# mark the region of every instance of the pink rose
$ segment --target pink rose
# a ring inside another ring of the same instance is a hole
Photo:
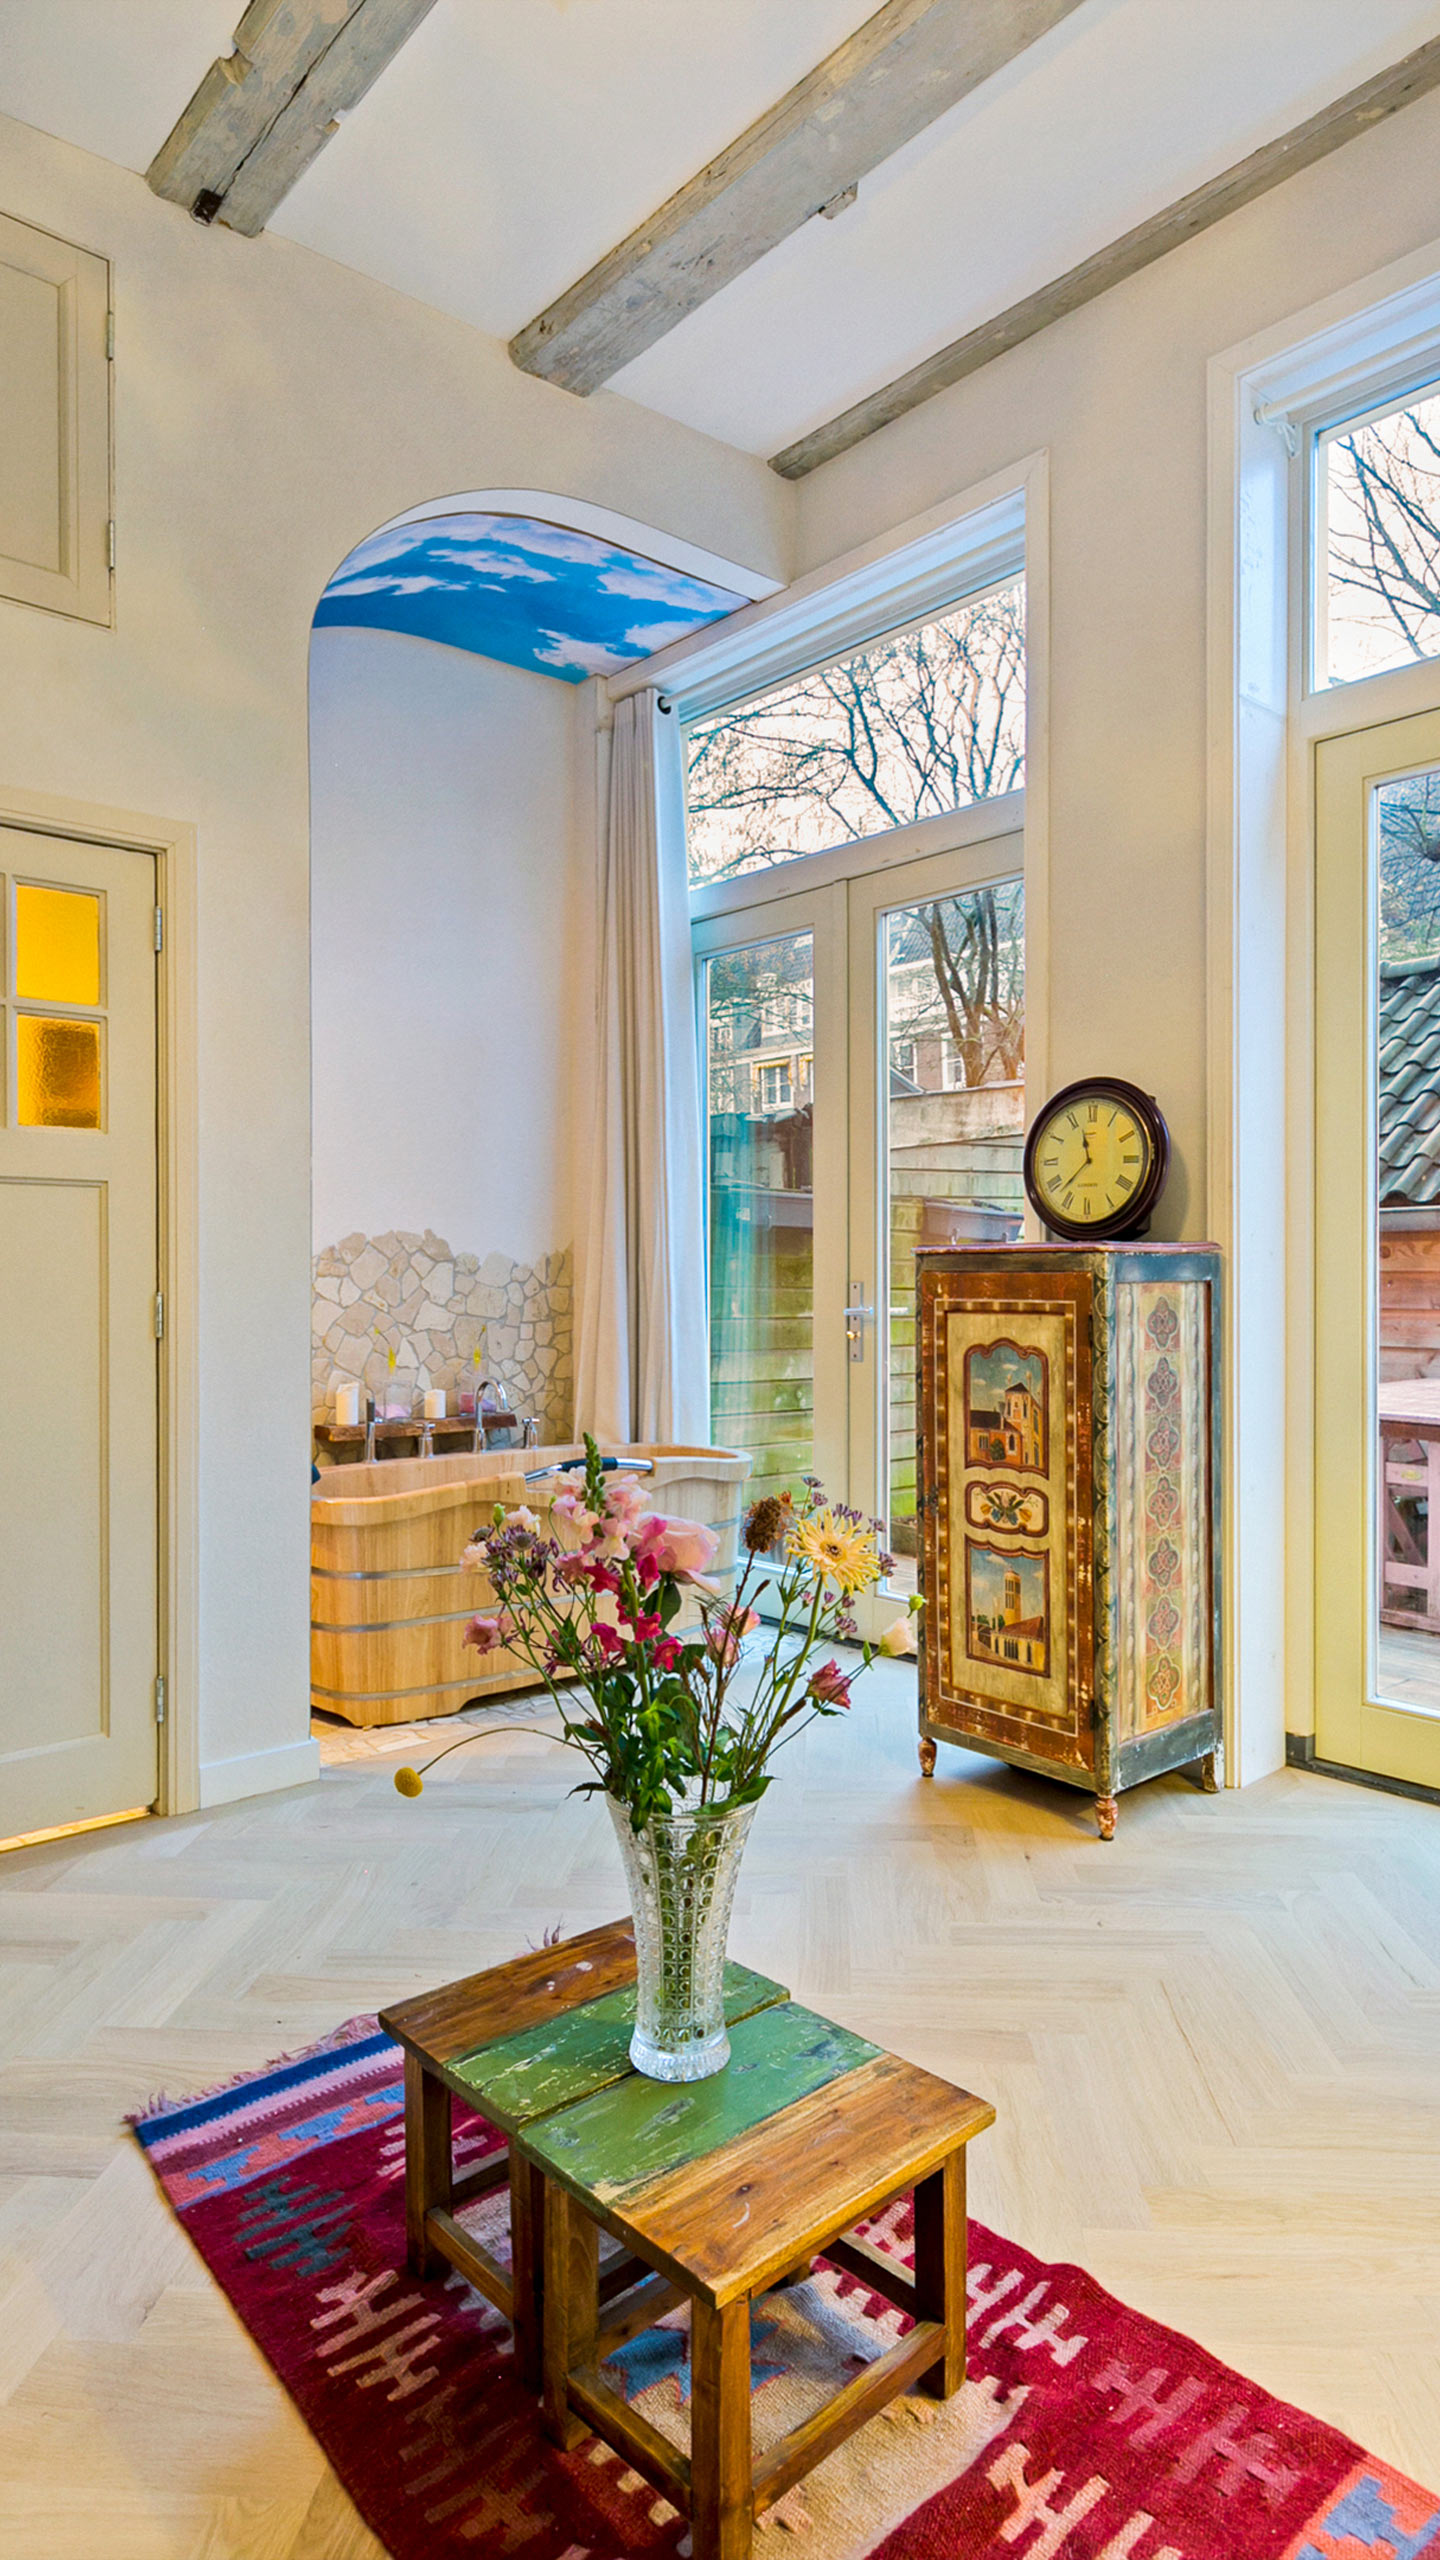
[[[502,1648],[512,1641],[518,1631],[513,1621],[505,1613],[495,1615],[477,1615],[469,1621],[464,1631],[463,1643],[483,1655],[487,1655]]]
[[[818,1703],[847,1709],[851,1703],[850,1691],[853,1674],[847,1674],[832,1657],[819,1667],[812,1675],[808,1684],[808,1694]]]
[[[719,1541],[713,1530],[692,1520],[651,1515],[639,1523],[633,1549],[637,1566],[647,1579],[662,1574],[686,1580],[702,1574],[718,1555]]]

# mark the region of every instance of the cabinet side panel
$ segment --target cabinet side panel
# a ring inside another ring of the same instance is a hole
[[[1115,1721],[1122,1742],[1147,1729],[1144,1708],[1145,1649],[1143,1515],[1145,1467],[1144,1399],[1140,1386],[1141,1356],[1140,1289],[1122,1282],[1115,1289],[1115,1371],[1111,1409],[1115,1478],[1114,1600],[1115,1604]]]
[[[1120,1327],[1132,1365],[1120,1460],[1126,1479],[1121,1487],[1122,1625],[1118,1700],[1122,1741],[1178,1723],[1211,1707],[1210,1662],[1208,1292],[1203,1281],[1158,1278],[1120,1286]]]

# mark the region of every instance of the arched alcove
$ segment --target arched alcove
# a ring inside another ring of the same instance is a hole
[[[534,490],[462,491],[408,510],[353,547],[331,576],[316,612],[310,655],[315,1305],[313,1403],[320,1416],[335,1382],[378,1374],[392,1345],[455,1398],[478,1343],[485,1368],[553,1436],[570,1429],[573,1209],[592,1078],[595,677],[612,673],[773,589],[773,583],[608,510]]]

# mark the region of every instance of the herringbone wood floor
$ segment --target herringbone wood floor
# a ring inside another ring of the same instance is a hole
[[[1122,2295],[1434,2485],[1440,2479],[1440,1810],[1296,1773],[1210,1800],[1172,1779],[1124,1799],[1117,1844],[1101,1847],[1081,1798],[945,1750],[934,1783],[917,1776],[910,1672],[879,1666],[849,1724],[826,1725],[799,1745],[756,1822],[742,1880],[734,1949],[843,2022],[994,2098],[1000,2121],[973,2153],[973,2208],[1044,2256],[1076,2258]],[[568,1796],[575,1768],[547,1742],[511,1733],[452,1760],[414,1804],[389,1785],[415,1736],[336,1737],[321,1786],[171,1823],[144,1823],[0,1860],[0,2560],[371,2560],[378,2549],[166,2210],[118,2120],[158,2088],[179,2095],[303,2043],[345,2016],[615,1913],[623,1898],[604,1809]]]

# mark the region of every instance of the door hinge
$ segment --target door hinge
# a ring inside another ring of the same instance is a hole
[[[112,516],[107,522],[107,566],[113,572],[116,566],[116,521]]]
[[[164,947],[164,912],[162,907],[157,904],[154,909],[153,922],[153,949],[156,954],[160,954]]]
[[[154,1699],[155,1721],[157,1725],[163,1726],[166,1722],[167,1706],[167,1685],[164,1673],[156,1676],[154,1687]]]
[[[113,362],[115,355],[115,314],[113,308],[106,311],[105,352],[107,360]]]
[[[165,1327],[165,1305],[163,1292],[157,1291],[154,1298],[153,1315],[154,1334],[157,1341],[163,1338]]]

